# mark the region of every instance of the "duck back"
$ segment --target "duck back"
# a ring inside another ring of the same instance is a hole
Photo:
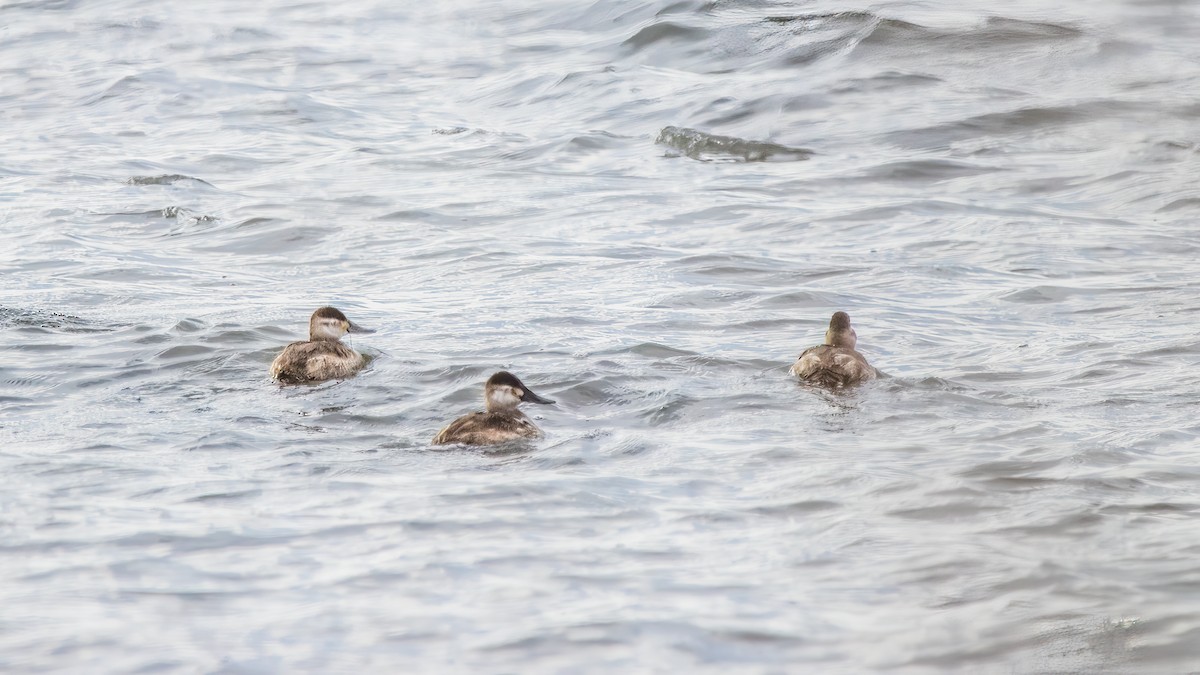
[[[514,410],[508,411],[476,412],[463,416],[446,426],[433,440],[433,444],[447,444],[458,443],[470,445],[491,445],[524,438],[530,439],[542,437],[540,429],[523,413]]]
[[[270,375],[282,383],[291,384],[345,378],[352,376],[360,370],[364,363],[363,356],[353,349],[338,341],[319,340],[295,342],[288,345],[272,364]]]
[[[827,345],[819,345],[805,350],[791,368],[789,372],[793,375],[814,383],[829,387],[840,387],[875,378],[878,374],[877,370],[868,363],[865,357],[854,349]]]

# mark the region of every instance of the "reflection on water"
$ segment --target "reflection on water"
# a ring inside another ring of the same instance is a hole
[[[1200,616],[1193,602],[1199,514],[1196,233],[1197,12],[1191,3],[1114,1],[1069,8],[1036,0],[986,5],[704,2],[358,5],[268,3],[11,3],[4,7],[0,92],[8,138],[0,165],[0,238],[12,252],[1,262],[0,543],[0,670],[33,671],[337,672],[433,663],[445,671],[1184,672],[1200,669]],[[479,383],[501,368],[524,374],[558,405],[534,413],[545,440],[482,450],[427,445],[444,422],[480,405]],[[280,389],[266,376],[271,360],[321,304],[334,304],[379,332],[350,342],[372,360],[356,379]],[[862,353],[890,377],[835,393],[794,382],[785,371],[839,308],[853,315]]]

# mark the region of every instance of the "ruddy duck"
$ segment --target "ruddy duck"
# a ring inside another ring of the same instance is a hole
[[[879,374],[856,349],[856,334],[851,325],[849,316],[845,312],[839,311],[833,314],[825,338],[825,344],[808,348],[799,357],[796,363],[790,368],[789,373],[807,381],[830,387],[844,386],[875,378]]]
[[[333,307],[326,306],[315,310],[310,319],[309,340],[290,343],[273,362],[270,369],[271,376],[284,384],[293,384],[351,377],[364,365],[364,357],[352,348],[340,342],[340,338],[347,333],[375,333],[348,320],[342,312]]]
[[[446,444],[457,443],[473,445],[491,445],[524,438],[540,438],[542,433],[529,417],[518,410],[518,404],[525,402],[553,405],[554,401],[540,397],[530,390],[515,376],[509,372],[501,371],[491,376],[485,386],[486,411],[476,412],[461,417],[443,428],[433,440],[433,444]]]

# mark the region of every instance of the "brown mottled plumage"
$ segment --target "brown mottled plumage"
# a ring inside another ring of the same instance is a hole
[[[346,378],[354,375],[364,364],[365,360],[360,353],[340,342],[340,338],[347,333],[371,333],[375,331],[362,328],[347,319],[343,313],[335,308],[326,306],[315,310],[310,319],[309,340],[290,343],[273,362],[270,371],[272,377],[284,384],[292,384]]]
[[[486,411],[476,412],[460,417],[441,430],[433,440],[433,444],[447,444],[458,443],[472,445],[492,445],[518,439],[530,439],[542,437],[542,431],[516,407],[523,402],[551,404],[555,401],[540,397],[529,389],[515,376],[505,371],[500,371],[491,376],[485,386]]]
[[[790,369],[789,373],[802,379],[829,387],[839,387],[857,383],[877,377],[878,371],[868,363],[864,356],[855,349],[857,339],[855,331],[851,326],[849,316],[844,312],[839,311],[832,316],[825,338],[825,344],[806,349]]]

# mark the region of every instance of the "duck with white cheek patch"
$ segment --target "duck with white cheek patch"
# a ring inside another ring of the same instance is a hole
[[[486,410],[469,414],[459,418],[442,429],[433,440],[433,444],[448,444],[491,445],[519,439],[533,439],[542,437],[542,431],[517,407],[522,403],[553,404],[554,401],[540,397],[527,387],[512,373],[501,371],[491,376],[485,386]]]
[[[284,384],[309,383],[332,379],[343,379],[354,375],[366,364],[363,355],[341,342],[340,338],[348,333],[374,333],[347,319],[341,311],[333,307],[326,306],[315,310],[310,319],[309,340],[290,343],[271,365],[270,373],[273,378]]]

